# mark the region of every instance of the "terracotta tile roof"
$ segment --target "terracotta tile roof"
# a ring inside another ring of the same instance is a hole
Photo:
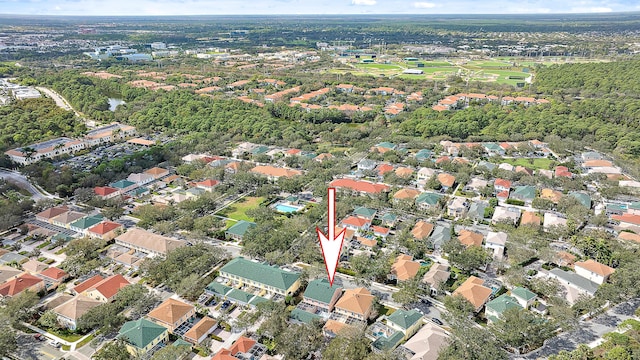
[[[377,168],[378,174],[382,176],[383,175],[389,172],[393,171],[393,166],[388,164],[380,164]]]
[[[600,263],[591,259],[589,259],[583,262],[576,262],[574,267],[580,267],[597,274],[601,276],[606,277],[612,274],[616,270],[608,266]]]
[[[417,197],[420,193],[420,191],[415,189],[401,189],[393,195],[394,199],[413,199]]]
[[[336,226],[335,229],[335,234],[340,234],[340,232],[344,230],[345,232],[345,239],[346,241],[350,241],[353,237],[355,234],[355,230],[351,229],[347,229],[339,226]]]
[[[219,182],[218,180],[208,179],[200,182],[197,182],[196,185],[204,187],[213,187],[219,184]]]
[[[149,318],[153,319],[169,324],[174,324],[190,312],[194,310],[194,307],[191,305],[178,300],[171,298],[169,298],[148,313]]]
[[[438,174],[437,179],[442,185],[447,187],[451,187],[454,185],[455,181],[456,180],[454,176],[446,173],[440,173],[442,174]]]
[[[375,297],[365,288],[358,288],[354,289],[350,289],[345,291],[343,295],[338,301],[335,306],[338,308],[354,313],[364,316],[367,315],[368,312],[373,303]]]
[[[442,105],[435,105],[431,107],[433,108],[432,109],[439,112],[443,111],[448,110],[447,107],[446,107]]]
[[[467,247],[474,246],[478,246],[478,247],[482,246],[482,244],[484,237],[482,234],[466,230],[461,230],[458,236],[458,238],[461,243]]]
[[[482,285],[485,281],[474,276],[471,276],[453,292],[452,296],[462,296],[465,298],[477,309],[481,308],[489,299],[492,292],[492,290]]]
[[[237,358],[231,355],[231,351],[223,348],[215,355],[210,359],[213,360],[238,360]]]
[[[230,350],[232,355],[236,355],[239,353],[248,353],[251,349],[256,343],[256,341],[252,339],[242,336],[232,345],[232,346]]]
[[[41,272],[40,275],[54,280],[59,280],[69,275],[66,272],[58,268],[54,267],[51,267]]]
[[[74,291],[79,294],[99,283],[104,280],[104,277],[100,275],[96,275],[92,277],[79,284],[73,288]]]
[[[365,181],[361,181],[349,179],[339,179],[333,180],[330,184],[330,186],[338,188],[346,188],[351,189],[355,191],[373,194],[383,192],[389,191],[390,187],[388,185],[379,183],[373,183]]]
[[[47,219],[51,219],[64,213],[70,210],[68,208],[67,206],[61,206],[59,207],[55,207],[47,209],[37,214],[36,217],[44,218]]]
[[[536,213],[529,211],[524,211],[521,220],[520,225],[530,225],[539,226],[541,223],[541,219]]]
[[[414,227],[411,232],[415,239],[421,240],[427,238],[432,232],[434,228],[434,225],[421,220],[422,221],[418,221]]]
[[[412,175],[414,171],[413,169],[405,167],[398,167],[395,172],[397,176],[402,177],[408,177]]]
[[[297,155],[301,153],[301,150],[299,149],[290,149],[285,152],[285,153],[291,155]]]
[[[103,187],[95,187],[94,189],[94,193],[99,196],[107,196],[114,193],[118,191],[117,189],[111,187],[105,186]]]
[[[497,198],[502,199],[508,199],[509,195],[509,191],[507,190],[506,190],[499,192],[496,196]]]
[[[511,188],[511,181],[499,178],[497,178],[494,183],[494,187],[498,187],[499,186],[509,189]]]
[[[584,162],[584,166],[587,167],[612,167],[613,165],[613,163],[607,160],[589,160]]]
[[[441,162],[446,162],[451,161],[449,157],[447,156],[442,156],[437,159],[436,159],[435,163],[438,164],[443,163]]]
[[[356,227],[363,227],[370,223],[368,220],[361,218],[353,216],[349,216],[340,222],[344,225],[350,225]]]
[[[109,221],[105,221],[88,229],[88,232],[95,233],[93,234],[103,235],[108,233],[120,227],[122,227],[122,225],[114,222]]]
[[[102,294],[105,298],[110,299],[118,293],[120,289],[131,284],[121,275],[117,274],[104,279],[86,290],[90,292],[95,290]]]
[[[338,334],[344,329],[349,326],[346,324],[335,320],[329,319],[325,324],[323,328],[324,331],[329,332],[330,332],[337,335]]]
[[[547,199],[555,203],[559,202],[563,194],[559,191],[547,188],[541,190],[540,198]]]
[[[628,214],[625,214],[621,215],[613,215],[612,218],[614,220],[635,225],[640,225],[640,215]]]
[[[168,170],[158,167],[154,167],[143,172],[146,174],[154,176],[159,176],[168,172]]]
[[[372,226],[371,228],[374,232],[375,233],[385,235],[389,234],[390,230],[389,228],[378,226]]]
[[[40,278],[26,273],[1,285],[0,286],[0,296],[14,296],[20,293],[25,290],[35,286],[44,281]]]
[[[626,240],[634,241],[640,243],[640,235],[625,231],[621,231],[618,236],[619,239]]]
[[[358,242],[364,246],[366,246],[372,248],[376,246],[377,245],[377,241],[374,239],[367,238],[360,236],[359,235],[356,239]]]
[[[392,267],[391,272],[396,275],[398,281],[403,281],[408,280],[416,276],[419,270],[421,265],[419,262],[413,261],[411,256],[403,254],[400,254],[396,259]]]
[[[288,169],[271,166],[257,166],[250,170],[252,172],[268,176],[277,177],[291,177],[299,175],[302,175],[302,172],[298,170]]]

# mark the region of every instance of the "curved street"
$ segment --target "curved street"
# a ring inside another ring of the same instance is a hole
[[[4,169],[0,169],[0,178],[4,179],[7,181],[15,184],[21,188],[27,190],[31,194],[34,201],[46,199],[56,199],[57,197],[51,194],[45,192],[37,188],[23,175],[17,172]]]

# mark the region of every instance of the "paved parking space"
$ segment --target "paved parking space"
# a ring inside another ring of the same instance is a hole
[[[65,354],[58,349],[49,345],[47,341],[38,341],[30,334],[20,334],[17,338],[18,347],[15,354],[20,360],[47,360],[58,359]]]
[[[40,227],[49,230],[64,234],[72,237],[77,235],[78,234],[74,231],[44,222],[34,219],[28,221],[29,223]]]

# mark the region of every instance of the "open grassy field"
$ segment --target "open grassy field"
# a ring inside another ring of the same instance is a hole
[[[388,70],[401,70],[402,68],[401,66],[394,64],[369,63],[359,63],[354,65],[357,66],[355,67],[366,69]]]
[[[550,166],[553,161],[547,158],[532,158],[533,163],[531,163],[529,158],[518,158],[516,159],[503,159],[503,161],[512,165],[517,166],[521,166],[536,170],[541,169],[550,170]]]
[[[257,208],[262,201],[264,201],[264,197],[246,197],[226,208],[218,213],[216,214],[222,216],[232,219],[227,221],[227,226],[235,224],[234,220],[238,221],[242,220],[249,221],[253,221],[253,218],[249,217],[246,212],[251,209]]]

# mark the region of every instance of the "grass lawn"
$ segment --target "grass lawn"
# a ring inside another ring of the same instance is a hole
[[[84,335],[69,333],[64,333],[57,331],[49,329],[47,332],[60,338],[69,342],[73,342],[77,341],[83,337]]]
[[[533,158],[533,165],[529,160],[529,158],[519,158],[515,159],[503,159],[503,161],[512,165],[517,166],[519,165],[527,168],[536,170],[537,169],[542,169],[549,170],[550,165],[553,160],[546,158]]]
[[[264,197],[246,197],[226,208],[217,214],[226,217],[239,221],[241,220],[250,221],[254,219],[247,216],[246,211],[252,209],[257,208],[262,201],[264,201]],[[231,222],[232,224],[235,222]]]
[[[374,69],[389,70],[397,70],[401,69],[401,67],[397,65],[393,64],[389,64],[369,63],[360,63],[355,65],[357,67],[368,69],[370,68]]]
[[[386,315],[388,316],[395,312],[397,310],[387,307],[388,306],[383,306],[379,309],[380,311],[379,315],[380,313],[381,317],[382,315]]]
[[[87,337],[83,340],[77,344],[76,345],[76,349],[78,349],[82,347],[92,341],[95,337],[95,333]]]
[[[425,67],[451,67],[451,64],[447,62],[441,61],[422,61],[420,62],[424,63]]]

